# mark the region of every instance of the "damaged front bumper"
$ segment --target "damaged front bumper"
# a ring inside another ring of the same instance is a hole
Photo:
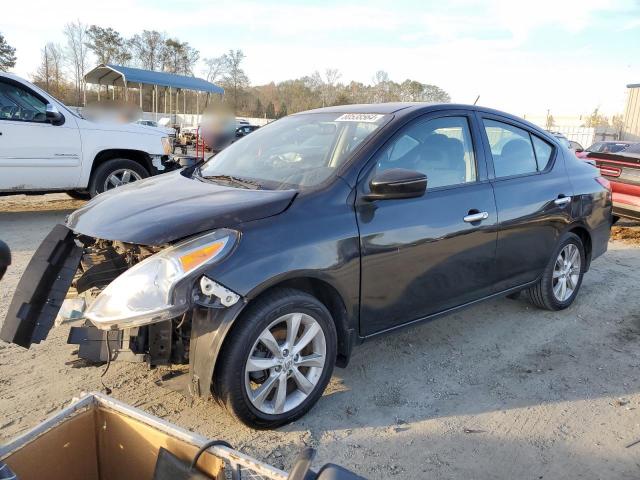
[[[0,339],[28,348],[34,343],[39,343],[45,339],[54,323],[57,314],[68,292],[83,254],[83,248],[76,240],[76,236],[65,225],[56,225],[43,241],[34,254],[19,282],[0,333]]]
[[[133,269],[152,259],[167,257],[165,252],[191,254],[198,239],[164,247],[149,247],[98,240],[76,234],[65,225],[57,225],[45,239],[35,253],[20,281],[0,333],[1,340],[28,348],[34,343],[41,343],[55,324],[73,322],[67,343],[79,345],[78,356],[93,362],[120,360],[135,362],[146,361],[150,366],[189,363],[192,394],[208,396],[215,362],[225,336],[244,304],[242,297],[209,278],[201,267],[194,269],[194,274],[180,279],[179,288],[171,290],[173,298],[182,306],[177,316],[149,317],[146,323],[126,320],[103,323],[91,317],[90,310],[102,293]],[[214,232],[197,238],[220,238]]]

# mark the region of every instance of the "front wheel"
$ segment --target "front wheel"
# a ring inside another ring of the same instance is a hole
[[[541,308],[554,311],[564,309],[570,306],[576,297],[582,282],[586,264],[585,252],[582,240],[576,234],[568,233],[562,239],[555,251],[541,278],[536,285],[528,289],[528,295],[533,304]]]
[[[89,187],[89,192],[92,197],[109,190],[140,180],[149,176],[149,172],[140,164],[130,159],[112,159],[107,161],[98,167],[93,174]]]
[[[336,358],[336,329],[330,314],[324,305],[311,295],[293,289],[282,289],[271,293],[256,302],[237,323],[227,338],[216,369],[214,383],[214,394],[234,416],[247,425],[256,428],[275,428],[295,420],[305,414],[319,399],[330,379]]]

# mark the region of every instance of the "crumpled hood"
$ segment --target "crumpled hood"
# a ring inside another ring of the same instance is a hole
[[[294,190],[252,190],[221,185],[183,176],[180,172],[173,172],[142,180],[101,194],[76,211],[70,214],[67,220],[67,226],[76,233],[107,240],[113,240],[144,245],[160,245],[195,234],[223,227],[232,227],[238,224],[279,214],[287,208],[298,192]]]

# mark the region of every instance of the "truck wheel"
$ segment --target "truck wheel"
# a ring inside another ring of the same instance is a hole
[[[572,233],[568,233],[561,240],[538,283],[527,290],[529,298],[535,306],[545,309],[555,311],[567,308],[573,303],[581,285],[586,264],[586,260],[584,248],[582,241],[578,236]]]
[[[292,422],[306,413],[319,399],[331,377],[336,357],[336,329],[330,313],[322,303],[312,296],[294,289],[280,289],[269,294],[251,305],[227,337],[214,376],[214,395],[234,416],[247,425],[254,428],[273,428]]]
[[[143,166],[132,160],[119,158],[109,160],[98,167],[93,174],[89,187],[89,192],[92,197],[111,189],[148,177],[149,173]]]
[[[74,199],[79,200],[88,200],[92,197],[91,196],[89,192],[75,190],[71,190],[66,192],[68,196],[69,196]]]

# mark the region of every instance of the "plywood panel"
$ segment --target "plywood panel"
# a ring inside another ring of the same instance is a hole
[[[21,480],[68,480],[72,479],[93,480],[99,480],[98,472],[95,430],[95,410],[91,409],[80,413],[76,415],[44,434],[9,456],[4,460]]]

